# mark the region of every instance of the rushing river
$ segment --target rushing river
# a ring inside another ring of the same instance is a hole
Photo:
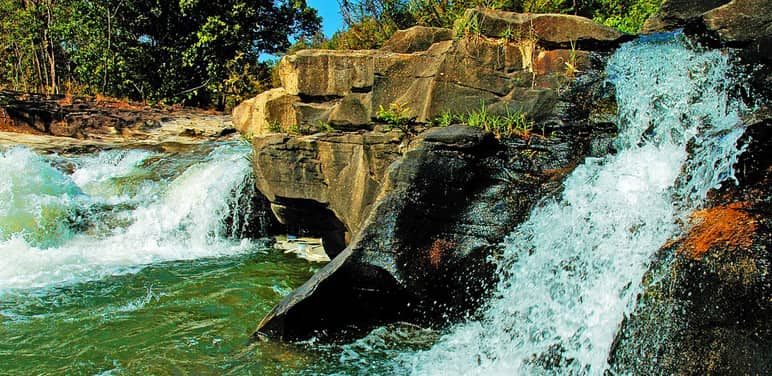
[[[507,239],[497,268],[502,278],[481,319],[469,321],[439,332],[402,323],[381,327],[356,342],[324,344],[312,341],[290,344],[269,341],[248,342],[251,333],[263,315],[321,266],[271,249],[263,239],[251,206],[238,198],[250,194],[249,147],[237,142],[212,142],[172,153],[135,149],[119,149],[77,154],[39,154],[22,146],[0,149],[0,375],[79,375],[218,374],[241,375],[306,374],[455,375],[604,374],[615,332],[640,290],[640,280],[656,249],[680,231],[678,221],[701,203],[709,189],[733,176],[732,166],[741,150],[735,146],[743,131],[739,118],[744,106],[733,99],[729,58],[718,52],[696,52],[680,36],[669,36],[625,44],[609,62],[609,80],[616,85],[620,118],[616,154],[587,160],[567,179],[562,198],[542,203]]]

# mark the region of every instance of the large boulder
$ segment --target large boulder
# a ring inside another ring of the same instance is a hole
[[[350,51],[328,50],[301,50],[294,54],[286,56],[281,60],[277,68],[282,85],[286,92],[292,95],[301,95],[309,97],[326,97],[333,96],[342,97],[354,91],[369,91],[373,84],[375,64],[375,55],[383,59],[386,55],[373,50]]]
[[[428,50],[434,43],[453,39],[453,33],[450,29],[434,27],[415,26],[405,30],[397,30],[394,34],[380,49],[384,51],[403,53],[410,53]]]
[[[302,137],[289,137],[278,134],[253,138],[254,150],[253,162],[256,187],[272,202],[272,208],[280,222],[323,236],[328,254],[333,257],[346,245],[343,240],[360,231],[365,218],[370,212],[382,187],[386,168],[401,155],[399,148],[405,136],[399,132],[368,132],[364,133],[341,133],[319,134]]]
[[[772,58],[772,2],[765,0],[750,0],[740,1],[734,0],[723,6],[710,10],[703,15],[703,22],[708,30],[715,32],[721,40],[732,45],[748,46],[747,49],[769,62]]]
[[[730,0],[664,0],[660,6],[658,11],[646,20],[642,28],[641,32],[645,34],[656,32],[671,31],[685,26],[690,22],[699,19],[705,12],[730,2]]]
[[[376,155],[378,149],[365,147],[366,139],[388,137],[378,131],[368,132],[347,140],[351,145],[334,145],[356,150],[334,158],[341,166],[351,160],[394,160],[374,168],[363,165],[341,170],[324,166],[320,141],[342,143],[341,136],[326,136],[310,143],[308,137],[290,139],[277,137],[255,142],[255,167],[259,188],[268,198],[290,210],[308,210],[310,202],[333,213],[349,229],[348,244],[332,261],[277,306],[260,324],[258,332],[269,336],[293,339],[342,334],[346,329],[366,330],[373,325],[400,320],[436,325],[460,318],[479,307],[495,278],[494,268],[488,261],[509,231],[524,219],[539,199],[560,189],[562,179],[588,153],[606,151],[593,149],[593,139],[614,133],[613,124],[589,122],[592,106],[577,100],[599,103],[614,99],[600,76],[588,74],[564,91],[564,95],[551,108],[553,115],[542,123],[546,128],[525,139],[496,140],[490,133],[460,125],[430,129],[414,138],[393,139],[391,144],[400,154]],[[354,184],[333,180],[337,177],[358,176],[369,184]],[[266,179],[266,168],[273,170],[278,177]],[[370,204],[352,206],[346,200]],[[354,215],[355,210],[370,209]],[[587,92],[583,98],[577,91]]]
[[[660,9],[645,22],[642,32],[647,33],[670,31],[680,28],[686,28],[690,34],[701,34],[706,32],[716,37],[724,44],[734,47],[742,47],[752,56],[765,60],[767,64],[772,60],[772,2],[765,0],[713,0],[705,1],[683,0],[664,0]]]
[[[282,88],[277,88],[260,93],[257,97],[245,101],[235,107],[232,113],[234,126],[241,134],[248,135],[263,134],[272,132],[284,124],[296,124],[299,119],[298,113],[294,109],[293,105],[299,101],[298,97],[290,94]]]
[[[296,339],[341,332],[345,329],[365,329],[374,324],[397,320],[437,323],[443,317],[456,316],[470,308],[478,305],[493,274],[491,265],[486,262],[497,244],[528,211],[541,183],[549,180],[545,174],[531,170],[532,162],[511,168],[508,164],[513,158],[525,161],[534,149],[507,148],[482,130],[461,126],[433,129],[412,142],[409,150],[386,171],[382,190],[362,226],[349,245],[309,281],[293,293],[271,312],[260,325],[259,332],[274,337]],[[544,158],[556,158],[549,152],[543,152]]]
[[[457,29],[463,29],[463,25],[474,25],[473,29],[488,37],[499,38],[506,35],[516,40],[535,39],[540,45],[555,48],[565,48],[573,46],[577,48],[592,49],[613,47],[632,37],[616,30],[583,17],[563,14],[517,13],[488,9],[468,9],[462,18],[457,21]]]

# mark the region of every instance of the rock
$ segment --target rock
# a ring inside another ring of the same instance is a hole
[[[581,48],[596,48],[613,46],[626,39],[625,35],[581,17],[558,15],[539,15],[492,11],[468,10],[465,17],[482,19],[488,34],[497,35],[499,29],[515,28],[516,32],[532,23],[539,34],[537,39],[527,41],[510,38],[495,39],[473,35],[451,39],[448,29],[416,27],[397,33],[382,50],[351,51],[305,50],[283,58],[278,69],[284,89],[274,89],[242,104],[234,110],[233,117],[238,128],[253,134],[269,134],[270,124],[279,124],[282,130],[323,128],[320,124],[329,124],[338,129],[371,129],[380,107],[387,108],[397,103],[406,110],[406,116],[420,123],[428,122],[446,112],[461,114],[480,109],[483,105],[495,112],[515,108],[526,110],[531,118],[541,119],[549,116],[551,98],[572,79],[590,68],[592,53]]]
[[[257,137],[253,138],[254,150],[253,163],[257,188],[271,201],[273,210],[280,222],[320,235],[330,244],[337,244],[334,250],[328,248],[331,257],[345,245],[346,234],[355,234],[359,232],[365,218],[369,213],[382,186],[386,168],[400,155],[399,146],[405,136],[398,132],[372,133],[334,133],[292,138],[281,135]]]
[[[282,88],[278,88],[262,92],[256,97],[243,102],[232,111],[233,123],[236,129],[241,133],[247,135],[255,135],[271,133],[282,129],[286,129],[286,124],[298,124],[298,114],[293,106],[300,99],[296,96],[290,94]]]
[[[727,43],[735,45],[750,45],[750,49],[769,62],[772,58],[772,2],[765,0],[750,0],[740,1],[734,0],[725,5],[718,7],[707,12],[702,16],[703,22],[708,30],[717,33],[721,40]]]
[[[693,214],[691,228],[680,238],[663,247],[644,279],[644,290],[632,315],[623,322],[610,355],[611,370],[640,374],[772,374],[772,291],[772,238],[770,231],[772,212],[772,158],[768,151],[772,144],[772,118],[767,116],[763,119],[756,119],[745,134],[751,143],[737,166],[739,186],[729,183],[712,193],[708,207]]]
[[[561,176],[571,170],[559,168],[574,163],[582,148],[570,141],[537,140],[527,147],[523,142],[512,148],[497,142],[490,134],[464,126],[430,129],[411,143],[410,150],[385,171],[384,182],[368,216],[346,249],[302,287],[292,294],[267,316],[260,325],[259,331],[270,336],[295,339],[335,332],[352,325],[364,330],[377,323],[398,320],[437,324],[449,318],[457,318],[481,305],[487,287],[493,282],[493,267],[487,261],[505,235],[525,217],[537,198],[544,194],[550,180],[558,177],[551,174],[559,170]]]
[[[336,127],[344,126],[353,127],[365,125],[371,123],[371,114],[373,114],[372,101],[372,93],[352,93],[345,97],[335,106],[331,110],[327,122]]]
[[[358,332],[379,324],[399,320],[437,326],[458,319],[478,308],[495,280],[494,269],[488,260],[511,229],[525,219],[533,205],[542,197],[559,191],[562,180],[590,149],[594,137],[609,137],[616,127],[593,130],[594,125],[587,122],[590,105],[572,103],[578,98],[603,102],[613,97],[613,91],[580,97],[568,85],[563,96],[553,99],[553,118],[543,120],[547,130],[534,132],[528,141],[517,138],[501,142],[481,130],[458,125],[427,130],[411,140],[396,137],[383,146],[367,148],[362,146],[371,138],[385,141],[397,133],[365,132],[343,138],[338,136],[288,138],[270,137],[255,141],[255,168],[259,188],[273,202],[281,202],[315,218],[320,211],[308,212],[310,203],[328,209],[347,228],[349,243],[331,262],[283,301],[261,322],[258,333],[286,339],[333,336],[349,331]],[[350,169],[328,168],[321,161],[333,159],[342,166],[352,160],[393,161],[373,168],[360,165]],[[603,90],[603,76],[588,74],[582,87]],[[371,183],[354,185],[332,180],[339,176],[346,181],[356,176]],[[561,118],[556,108],[563,108],[572,118]],[[322,155],[340,149],[339,157],[332,158]],[[350,205],[350,201],[369,202],[368,206]],[[293,219],[285,218],[284,222],[291,225]],[[335,143],[329,150],[322,145]]]
[[[433,44],[439,42],[453,39],[453,34],[452,30],[444,28],[417,26],[404,30],[397,30],[394,34],[380,49],[384,51],[403,53],[410,53],[427,50]]]
[[[374,56],[379,55],[384,57],[384,53],[372,50],[352,51],[322,50],[302,50],[292,55],[285,56],[280,62],[278,68],[279,75],[284,89],[289,95],[301,95],[311,97],[327,97],[332,96],[343,97],[354,91],[369,91],[373,84],[375,65]]]
[[[577,74],[587,70],[590,66],[590,53],[586,51],[559,49],[558,50],[540,51],[536,56],[534,60],[534,70],[537,75],[543,75],[553,73],[567,73],[571,75]]]
[[[752,55],[763,60],[768,64],[772,58],[772,4],[767,0],[716,0],[704,1],[682,0],[665,0],[661,6],[660,10],[649,18],[644,25],[643,32],[647,33],[671,31],[684,26],[689,34],[701,36],[706,33],[710,36],[705,39],[710,43],[713,34],[725,45],[744,48]]]
[[[96,140],[100,142],[121,142],[136,141],[150,144],[166,141],[187,143],[206,138],[218,138],[233,133],[226,116],[201,114],[190,110],[172,111],[129,103],[105,101],[96,101],[87,97],[66,97],[62,95],[44,95],[2,91],[0,95],[0,131],[14,132],[42,136],[54,136],[85,140]],[[187,118],[195,118],[191,125],[180,130],[177,123],[185,122]]]
[[[703,19],[709,30],[717,31],[722,40],[729,42],[746,42],[762,38],[768,38],[772,33],[772,4],[768,1],[740,1],[734,0],[723,6],[710,10],[703,15]]]
[[[457,26],[476,23],[480,33],[488,37],[499,38],[507,34],[513,35],[516,41],[520,39],[534,39],[542,46],[554,48],[568,48],[573,43],[576,48],[587,49],[601,49],[616,46],[632,37],[616,30],[583,17],[561,14],[517,13],[488,9],[468,9],[461,19],[457,21]]]
[[[671,31],[683,27],[697,19],[706,12],[729,2],[731,0],[663,0],[658,11],[646,20],[640,33],[647,34],[658,32]]]

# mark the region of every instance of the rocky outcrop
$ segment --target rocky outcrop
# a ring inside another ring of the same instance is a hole
[[[428,50],[434,43],[445,41],[453,39],[453,33],[450,29],[435,27],[415,26],[405,30],[397,30],[394,34],[380,49],[383,51],[402,53],[410,53]]]
[[[448,29],[414,28],[396,34],[382,50],[350,51],[306,50],[283,58],[278,67],[283,86],[244,103],[234,110],[234,122],[241,132],[253,135],[256,186],[271,202],[272,210],[283,224],[321,236],[332,261],[277,306],[262,322],[257,333],[289,339],[342,334],[346,329],[365,330],[380,323],[401,320],[439,325],[477,310],[495,278],[490,259],[507,233],[522,220],[541,197],[557,192],[563,177],[588,153],[606,154],[610,144],[607,140],[615,129],[608,115],[615,110],[613,95],[597,70],[604,68],[604,50],[625,40],[627,36],[581,17],[558,15],[538,15],[469,10],[461,23],[475,24],[476,34],[457,24],[455,37]],[[459,125],[425,130],[421,125],[444,113],[464,114],[484,107],[490,113],[526,112],[538,125],[521,136],[500,141],[484,131]],[[378,109],[399,103],[413,121],[410,132],[386,132],[374,122]],[[322,124],[350,131],[287,137],[289,129],[313,131]],[[272,134],[279,127],[285,134]]]
[[[415,28],[399,33],[379,51],[302,51],[284,58],[278,67],[283,86],[244,103],[234,111],[234,122],[242,133],[253,134],[256,187],[270,199],[272,210],[283,224],[322,236],[326,250],[334,259],[274,309],[260,324],[259,333],[290,339],[339,334],[347,328],[366,329],[379,323],[397,320],[439,324],[476,310],[485,296],[486,285],[496,282],[489,259],[510,229],[523,220],[539,197],[557,190],[563,178],[587,152],[605,153],[608,143],[601,140],[614,131],[605,113],[614,109],[613,98],[599,75],[589,72],[602,66],[602,56],[588,50],[616,45],[626,36],[578,17],[554,15],[541,16],[469,11],[465,21],[486,25],[478,35],[458,35],[452,39],[449,29]],[[459,126],[429,130],[414,137],[406,133],[371,130],[377,109],[399,102],[416,122],[425,122],[445,112],[464,113],[484,106],[492,113],[522,110],[541,125],[532,136],[501,141],[480,130]],[[357,132],[293,137],[269,134],[277,128],[313,129],[318,122]],[[519,30],[528,25],[528,31],[501,39],[496,28]],[[580,80],[572,82],[574,75],[582,73]],[[562,28],[577,28],[572,34]]]
[[[689,230],[680,238],[663,247],[644,279],[645,291],[632,315],[623,322],[610,357],[612,368],[624,373],[643,374],[740,374],[765,375],[772,374],[772,295],[772,237],[770,233],[772,213],[772,159],[768,150],[772,145],[772,120],[767,113],[749,125],[744,142],[752,141],[737,166],[739,186],[729,183],[713,193],[708,207],[693,214]]]
[[[290,137],[279,135],[255,138],[253,160],[257,187],[272,203],[271,208],[281,223],[287,224],[322,237],[328,255],[332,258],[343,249],[353,233],[357,234],[362,228],[365,218],[369,214],[384,183],[385,172],[389,165],[401,155],[400,145],[405,138],[404,133],[395,132],[341,133],[319,134],[302,137]]]
[[[645,34],[666,31],[671,31],[685,26],[689,23],[698,20],[705,12],[730,2],[732,0],[664,0],[656,13],[646,20],[642,28],[641,32]]]
[[[665,0],[659,11],[647,20],[643,28],[644,33],[668,31],[684,27],[692,34],[708,33],[710,37],[718,39],[721,43],[734,47],[741,47],[756,58],[764,60],[768,63],[772,60],[772,2],[765,0],[716,0],[704,1],[682,0]]]
[[[350,242],[333,260],[274,309],[260,324],[259,333],[289,339],[341,334],[348,330],[364,330],[379,323],[403,320],[437,326],[476,310],[486,295],[486,286],[495,283],[493,268],[488,261],[508,232],[527,215],[539,198],[557,191],[564,176],[588,153],[605,154],[604,142],[592,142],[611,134],[614,128],[600,112],[613,108],[613,96],[599,75],[587,74],[574,83],[552,107],[553,115],[542,123],[545,128],[526,139],[497,140],[491,134],[461,125],[430,129],[411,139],[398,132],[383,133],[379,131],[299,137],[269,136],[255,142],[255,169],[260,190],[283,208],[274,211],[302,212],[305,217],[326,218],[333,214],[350,235]],[[286,218],[288,223],[298,219]]]
[[[347,51],[305,50],[284,57],[277,67],[283,88],[269,91],[241,104],[233,112],[234,123],[242,133],[256,135],[267,134],[278,130],[311,133],[329,126],[344,130],[371,129],[379,109],[398,103],[416,123],[425,123],[447,112],[462,114],[485,107],[491,112],[524,111],[533,119],[545,119],[556,100],[558,91],[566,85],[574,74],[591,68],[591,51],[602,50],[619,44],[629,37],[612,29],[581,17],[549,14],[522,14],[495,11],[469,10],[459,23],[479,24],[478,32],[472,33],[460,26],[455,37],[449,29],[416,27],[398,33],[379,50]]]
[[[3,111],[2,122],[1,126],[5,129],[37,134],[46,134],[56,136],[74,137],[85,138],[92,134],[101,134],[120,133],[123,129],[140,128],[144,127],[149,128],[157,127],[165,115],[142,109],[132,109],[110,108],[106,106],[98,107],[93,104],[83,100],[77,100],[70,103],[65,102],[63,96],[45,96],[5,92],[1,94],[4,99],[1,104]]]
[[[509,36],[516,39],[523,38],[531,38],[537,41],[539,45],[548,48],[568,48],[573,46],[577,48],[588,50],[617,46],[622,42],[632,38],[616,30],[583,17],[561,14],[525,13],[517,13],[488,9],[468,9],[463,17],[456,21],[456,28],[470,28],[488,37],[497,38],[504,36]]]

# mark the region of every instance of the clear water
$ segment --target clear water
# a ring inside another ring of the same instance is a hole
[[[497,260],[501,281],[481,320],[468,321],[442,333],[405,324],[387,325],[352,343],[321,344],[313,340],[301,343],[247,342],[255,325],[270,308],[303,282],[320,266],[270,250],[261,240],[245,238],[243,219],[231,220],[233,213],[252,210],[235,198],[249,186],[248,148],[238,143],[213,143],[170,154],[143,150],[114,150],[82,155],[41,155],[20,147],[0,151],[0,311],[0,375],[145,375],[149,374],[302,375],[478,375],[603,374],[614,334],[639,291],[639,282],[653,253],[679,230],[679,219],[702,202],[708,189],[733,177],[732,165],[741,151],[735,145],[743,131],[739,118],[745,107],[733,100],[730,60],[720,53],[695,51],[678,35],[627,43],[613,56],[607,72],[617,88],[620,132],[615,155],[587,160],[567,179],[562,198],[542,203],[506,240],[504,253]]]
[[[263,242],[238,232],[248,217],[232,215],[251,211],[236,198],[250,190],[248,147],[239,143],[216,143],[168,155],[144,150],[112,150],[80,155],[41,155],[21,146],[0,151],[0,275],[0,375],[122,374],[219,373],[249,371],[255,374],[305,367],[307,350],[275,343],[265,343],[249,346],[247,341],[257,322],[276,303],[312,275],[319,265],[273,251]]]
[[[732,99],[731,65],[727,56],[715,51],[701,52],[691,49],[681,36],[638,41],[623,46],[608,63],[609,79],[616,85],[619,111],[619,135],[616,141],[617,153],[600,159],[588,159],[568,177],[561,199],[542,203],[506,240],[506,250],[499,260],[498,269],[502,279],[481,320],[468,322],[454,328],[430,350],[404,356],[403,361],[414,375],[510,375],[517,374],[602,375],[608,367],[607,358],[615,335],[624,314],[630,311],[648,264],[656,250],[679,230],[677,223],[682,216],[700,205],[708,190],[733,176],[732,166],[741,151],[735,145],[744,131],[739,116],[744,110],[743,104]]]

